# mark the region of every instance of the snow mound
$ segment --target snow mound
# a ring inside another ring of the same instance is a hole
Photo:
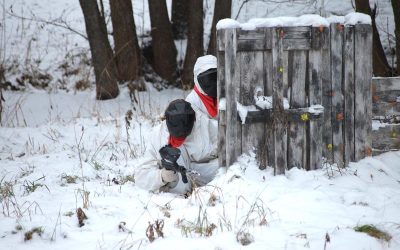
[[[345,16],[345,25],[365,24],[371,24],[371,17],[368,15],[361,13],[350,13]]]
[[[337,16],[333,15],[327,18],[321,17],[320,15],[310,14],[302,15],[298,17],[290,17],[286,16],[270,18],[253,18],[244,23],[240,23],[235,20],[231,19],[223,19],[217,23],[217,30],[221,29],[240,28],[244,30],[254,30],[258,28],[275,27],[292,27],[297,26],[328,27],[330,23],[342,23],[346,25],[365,24],[371,24],[371,20],[370,16],[362,13],[350,13],[345,16]]]
[[[240,27],[240,23],[232,19],[228,18],[220,20],[217,24],[216,27],[217,30],[224,29],[236,28]]]

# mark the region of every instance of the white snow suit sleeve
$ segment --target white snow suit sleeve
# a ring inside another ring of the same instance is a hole
[[[162,124],[153,128],[152,132],[153,136],[148,149],[141,163],[135,167],[134,175],[135,173],[135,184],[139,187],[146,190],[153,191],[168,191],[178,193],[184,193],[190,190],[190,185],[183,183],[179,173],[179,181],[171,183],[164,183],[161,177],[161,158],[159,154],[159,149],[167,144],[169,134],[165,122],[162,123]],[[190,162],[187,155],[181,153],[181,156],[177,162],[179,165],[183,166],[188,170]]]

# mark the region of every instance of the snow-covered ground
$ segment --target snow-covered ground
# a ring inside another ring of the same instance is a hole
[[[93,93],[88,91],[76,94],[60,92],[50,94],[44,91],[25,93],[6,92],[6,100],[13,100],[6,108],[8,125],[0,128],[0,243],[1,249],[237,249],[245,248],[237,241],[237,234],[254,241],[245,249],[323,249],[326,243],[326,249],[400,249],[400,152],[394,152],[352,163],[350,167],[339,172],[334,166],[326,166],[321,170],[307,172],[293,168],[284,176],[273,176],[271,169],[260,171],[252,154],[244,155],[229,169],[221,169],[216,179],[207,186],[198,189],[188,198],[167,193],[155,194],[137,188],[134,183],[133,169],[140,163],[140,156],[145,151],[148,138],[155,135],[150,134],[150,128],[159,122],[158,118],[167,102],[175,98],[182,98],[186,93],[176,90],[166,90],[161,92],[151,91],[140,95],[141,105],[137,105],[128,128],[125,119],[126,112],[132,108],[128,92],[123,91],[117,99],[104,102],[93,101]],[[354,231],[354,227],[369,223],[392,235],[389,243]],[[146,236],[146,228],[158,220],[164,220],[164,238],[158,237],[151,243]],[[79,227],[76,211],[80,206],[86,214],[85,226]],[[25,240],[25,233],[35,228],[41,228],[41,236],[34,232],[32,240]],[[143,112],[149,104],[153,113]],[[325,243],[327,233],[331,241]]]
[[[160,117],[169,101],[186,96],[187,92],[169,88],[158,93],[148,82],[148,91],[138,94],[138,103],[132,103],[127,88],[123,87],[117,99],[99,102],[95,100],[94,89],[74,92],[75,82],[83,79],[94,80],[92,68],[87,65],[90,55],[87,42],[79,33],[85,34],[83,18],[78,1],[24,0],[2,0],[1,5],[0,60],[9,67],[5,75],[12,83],[24,73],[47,73],[51,75],[50,87],[40,91],[28,84],[25,91],[3,92],[5,101],[0,130],[0,249],[245,249],[400,249],[400,151],[365,159],[340,172],[335,166],[325,166],[320,170],[307,172],[293,168],[284,176],[273,176],[271,169],[260,171],[252,154],[244,155],[229,169],[221,169],[216,179],[207,186],[198,189],[188,198],[167,193],[155,194],[137,188],[134,183],[133,169],[139,164],[149,138],[153,136],[150,129],[160,122]],[[296,16],[301,14],[322,13],[345,15],[353,10],[350,0],[325,1],[325,7],[321,8],[320,1],[259,1],[253,0],[244,5],[239,12],[242,1],[233,1],[232,17],[243,23],[254,17]],[[143,34],[150,29],[148,15],[147,0],[133,2],[138,34]],[[389,0],[376,1],[380,9],[378,22],[384,35],[386,28],[393,34],[393,23]],[[370,223],[391,235],[389,243],[354,231],[354,227]],[[151,243],[146,235],[149,223],[154,224],[163,219],[163,238],[154,233],[156,239]],[[206,27],[211,21],[213,0],[204,1]],[[80,228],[78,222],[76,208],[82,208],[87,217]],[[185,41],[178,41],[179,58],[183,58]],[[237,238],[253,241],[244,247]],[[36,231],[30,240],[24,240],[32,230]],[[73,31],[53,25],[69,26]]]

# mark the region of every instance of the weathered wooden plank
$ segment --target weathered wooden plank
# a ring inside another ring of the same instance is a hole
[[[237,50],[240,51],[254,51],[265,50],[265,33],[264,29],[249,30],[245,30],[239,29],[238,32]]]
[[[284,35],[283,39],[311,39],[311,27],[307,26],[298,26],[296,27],[282,27]]]
[[[286,144],[285,139],[287,135],[285,116],[283,114],[283,98],[284,94],[283,71],[283,39],[281,35],[282,28],[275,28],[272,37],[272,46],[273,68],[273,99],[274,121],[274,142],[275,146],[274,163],[274,174],[284,174],[287,167],[286,148]]]
[[[265,49],[267,50],[271,50],[272,48],[272,40],[273,28],[264,28],[265,36]]]
[[[254,98],[256,90],[259,91],[259,95],[263,95],[264,91],[263,52],[252,52],[240,53],[240,57],[241,71],[240,75],[241,79],[241,94],[239,100],[240,103],[247,106],[256,104]],[[265,158],[265,127],[264,123],[247,123],[242,125],[242,153],[246,153],[254,149],[256,154],[256,158],[261,169],[265,169],[266,165]]]
[[[376,92],[383,92],[387,91],[400,90],[400,77],[374,77],[372,78],[373,90]]]
[[[380,101],[376,102],[373,102],[372,105],[372,111],[373,117],[380,117],[395,116],[400,117],[400,102],[385,102]]]
[[[264,39],[240,39],[242,40],[238,40],[237,45],[238,46],[237,49],[239,51],[261,51],[265,49],[265,43]]]
[[[300,50],[298,51],[293,51],[293,55],[291,58],[291,67],[288,69],[291,70],[290,79],[289,83],[291,92],[290,97],[290,109],[306,107],[306,90],[305,86],[306,78],[306,63],[307,55],[306,51]],[[306,124],[301,122],[292,122],[289,124],[288,141],[288,168],[295,167],[302,168],[307,165],[306,146]],[[309,116],[303,116],[306,121]]]
[[[371,144],[372,116],[372,105],[371,100],[372,96],[371,92],[372,72],[372,30],[371,25],[363,24],[357,24],[354,29],[355,33],[355,42],[354,46],[355,50],[355,104],[355,150],[355,160],[357,161],[372,154]]]
[[[265,78],[264,87],[264,96],[272,96],[273,92],[273,65],[272,52],[273,51],[269,50],[264,52],[264,74],[265,72],[264,80]],[[266,152],[265,156],[266,158],[266,162],[268,166],[274,166],[274,157],[275,147],[274,140],[273,123],[265,123],[265,130]],[[271,35],[272,37],[272,27],[265,31],[270,40],[272,40]]]
[[[224,29],[219,29],[221,30],[217,30],[217,45],[218,51],[224,51],[225,49],[225,34]]]
[[[354,111],[355,105],[354,101],[355,99],[354,95],[355,90],[354,81],[354,26],[346,26],[344,29],[344,49],[343,53],[344,67],[344,105],[345,109],[344,122],[344,165],[348,166],[350,161],[355,161],[354,134]]]
[[[400,124],[395,124],[393,125],[388,125],[384,127],[379,128],[379,130],[372,130],[372,146],[375,151],[383,152],[388,151],[396,150],[400,150]]]
[[[400,77],[390,77],[386,78],[373,78],[372,83],[372,111],[373,117],[396,116],[400,117]]]
[[[309,87],[309,105],[322,105],[322,77],[323,73],[322,69],[324,64],[323,58],[323,54],[321,49],[317,50],[309,50],[309,70],[308,74],[310,84]],[[309,167],[311,170],[321,168],[322,164],[322,132],[323,120],[318,120],[316,121],[310,121],[309,132]],[[312,34],[314,40],[314,35],[316,35],[315,29],[319,29],[314,27]]]
[[[288,122],[292,122],[295,123],[312,121],[320,119],[324,118],[323,117],[323,112],[319,113],[311,112],[310,113],[309,108],[299,108],[295,109],[289,109],[282,111],[285,116]],[[245,122],[245,124],[258,123],[267,123],[272,124],[273,122],[273,110],[271,109],[265,109],[267,110],[248,111]]]
[[[328,27],[321,26],[321,27],[316,28],[312,28],[312,32],[311,33],[312,37],[311,44],[311,48],[316,50],[321,49],[329,49],[329,43],[330,45],[329,37],[330,39],[329,33],[330,31]]]
[[[331,39],[331,73],[332,95],[332,129],[333,131],[332,136],[332,140],[333,158],[335,163],[340,167],[344,166],[343,124],[344,114],[343,91],[342,92],[343,66],[343,59],[342,55],[344,30],[343,31],[343,26],[341,26],[334,23],[330,25]]]
[[[237,147],[238,142],[241,140],[241,134],[236,124],[238,124],[237,113],[237,91],[240,87],[239,76],[240,70],[237,70],[238,60],[237,61],[236,40],[237,42],[236,33],[236,29],[225,29],[225,74],[226,90],[225,88],[226,96],[226,116],[227,124],[229,120],[229,124],[226,127],[226,165],[229,166],[233,164],[236,160],[239,154]]]
[[[218,113],[218,162],[220,167],[226,166],[226,109],[224,110],[219,110]],[[225,56],[223,51],[218,51],[217,54],[218,75],[217,76],[217,86],[218,102],[220,102],[222,98],[225,98]],[[224,38],[222,30],[221,34],[222,37],[218,36],[217,43],[219,48],[219,44]]]
[[[264,29],[258,29],[260,28],[253,30],[246,30],[240,29],[236,32],[238,33],[237,36],[238,40],[264,40],[265,38],[265,34]]]
[[[307,50],[311,48],[311,39],[283,39],[283,50]]]
[[[324,108],[323,129],[322,137],[323,142],[322,147],[322,154],[328,162],[333,162],[332,137],[332,119],[331,115],[332,109],[332,93],[330,56],[331,56],[330,49],[330,31],[328,27],[324,27],[323,34],[324,40],[323,38],[322,51],[323,61],[324,65],[322,68],[322,82],[323,80],[322,89],[323,96],[322,99],[322,104]]]

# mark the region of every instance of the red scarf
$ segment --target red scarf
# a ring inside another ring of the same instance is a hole
[[[211,117],[215,117],[218,113],[218,109],[217,100],[218,99],[210,97],[200,92],[196,86],[194,86],[194,90],[200,98],[202,102],[206,108],[208,112],[208,113]]]
[[[186,137],[175,137],[170,135],[169,137],[168,144],[175,148],[177,148],[182,145]]]

